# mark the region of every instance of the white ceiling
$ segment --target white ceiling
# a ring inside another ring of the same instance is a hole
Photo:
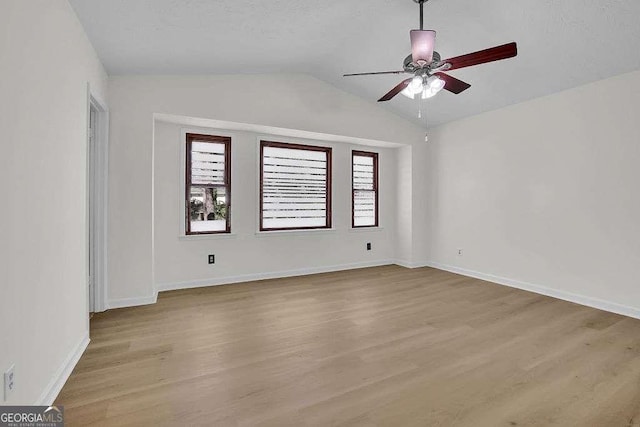
[[[309,74],[373,102],[405,77],[397,75],[342,78],[343,73],[401,69],[402,60],[410,53],[409,30],[418,27],[418,5],[410,0],[70,0],[109,74],[207,74],[297,72]],[[640,69],[640,0],[430,0],[425,6],[425,28],[438,30],[437,50],[446,58],[513,41],[519,42],[519,56],[513,59],[455,71],[450,74],[472,84],[472,88],[457,96],[444,91],[426,103],[428,126],[435,125],[559,91],[600,79]],[[425,124],[417,119],[418,102],[399,96],[383,105],[404,117]]]

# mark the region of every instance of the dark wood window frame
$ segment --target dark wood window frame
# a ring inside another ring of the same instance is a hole
[[[185,182],[185,235],[198,235],[223,234],[231,232],[231,138],[229,137],[202,134],[186,133],[186,159]],[[196,231],[191,231],[191,212],[190,199],[191,187],[214,188],[225,188],[226,216],[226,225],[225,230],[200,232]],[[217,184],[207,185],[191,184],[192,173],[191,166],[192,144],[194,142],[207,142],[224,144],[225,148],[225,160],[224,185]]]
[[[284,231],[322,229],[330,229],[332,226],[332,147],[315,146],[303,144],[289,143],[261,140],[260,143],[260,186],[259,223],[260,231]],[[270,147],[309,151],[325,152],[327,157],[326,182],[326,225],[322,226],[298,227],[265,228],[263,224],[263,206],[264,196],[263,192],[264,174],[264,147]]]
[[[351,163],[352,169],[352,204],[351,202],[352,210],[352,228],[370,228],[379,226],[379,185],[378,154],[379,153],[353,150],[352,153],[352,159]],[[356,191],[372,191],[375,195],[375,223],[372,225],[355,225],[355,195]],[[356,156],[373,158],[373,190],[356,190],[354,184],[354,159]]]

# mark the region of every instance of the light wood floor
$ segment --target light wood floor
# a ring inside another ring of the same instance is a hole
[[[164,293],[155,305],[97,313],[91,321],[92,341],[56,402],[65,406],[67,425],[86,425],[329,426],[636,426],[640,425],[640,321],[506,287],[427,268],[412,270],[391,266]]]

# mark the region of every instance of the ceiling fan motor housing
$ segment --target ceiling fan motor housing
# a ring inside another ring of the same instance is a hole
[[[403,69],[408,73],[413,73],[423,75],[431,76],[440,66],[441,56],[438,52],[434,51],[433,54],[433,59],[432,63],[422,67],[419,66],[413,62],[412,54],[409,54],[405,59],[403,63]]]

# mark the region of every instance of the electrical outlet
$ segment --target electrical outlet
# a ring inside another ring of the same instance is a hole
[[[367,251],[370,251],[372,247],[371,243],[367,243],[366,246]]]
[[[15,365],[12,365],[4,374],[4,401],[8,401],[11,394],[12,394],[15,388],[15,376],[14,371]]]
[[[215,256],[214,254],[210,254],[209,256],[208,254],[208,264],[215,264]]]
[[[460,256],[464,255],[463,254],[463,249],[459,248],[457,251],[457,255]]]

